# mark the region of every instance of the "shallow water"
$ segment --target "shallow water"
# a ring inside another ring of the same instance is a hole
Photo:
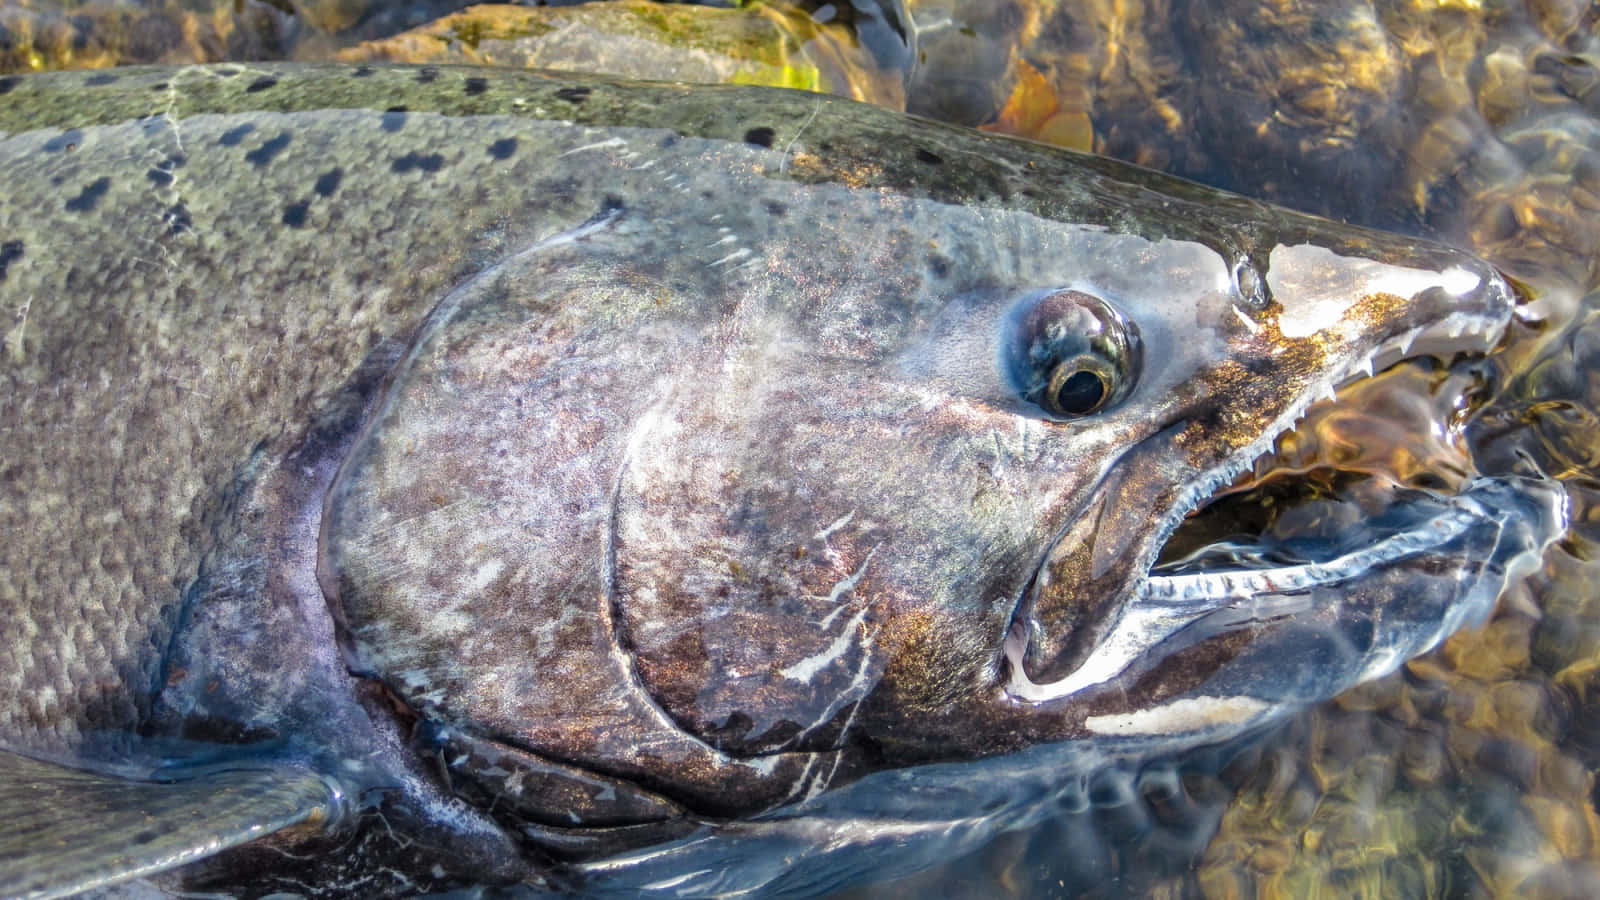
[[[972,124],[1106,153],[1333,218],[1443,239],[1483,254],[1521,282],[1532,299],[1526,319],[1482,376],[1486,405],[1470,419],[1452,405],[1461,374],[1404,366],[1387,373],[1314,424],[1315,439],[1281,451],[1310,467],[1337,457],[1341,468],[1389,471],[1415,483],[1450,482],[1467,466],[1490,472],[1533,467],[1565,482],[1573,501],[1573,529],[1488,623],[1390,676],[1306,712],[1265,738],[1152,768],[1132,793],[1089,791],[1090,803],[899,886],[936,895],[1385,896],[1600,896],[1600,551],[1600,7],[1574,3],[1280,2],[1113,0],[1020,3],[931,0],[910,5],[918,55],[897,57],[878,19],[843,25],[877,28],[874,39],[852,47],[850,32],[816,28],[799,35],[759,79],[789,79]],[[448,10],[423,4],[258,4],[152,8],[189,26],[139,31],[146,43],[89,39],[96,11],[6,1],[0,59],[8,69],[158,59],[327,55]],[[18,39],[20,21],[34,22],[26,49]],[[458,39],[477,19],[450,25]],[[1398,426],[1406,418],[1439,428]]]

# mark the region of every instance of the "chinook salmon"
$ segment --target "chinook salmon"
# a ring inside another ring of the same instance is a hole
[[[831,98],[777,90],[649,85],[455,68],[216,66],[0,78],[0,405],[0,893],[54,895],[152,876],[160,889],[371,896],[495,884],[687,894],[795,889],[912,869],[1027,821],[1035,807],[1093,769],[1236,735],[1393,668],[1476,619],[1564,527],[1564,495],[1543,479],[1477,477],[1455,490],[1394,490],[1364,517],[1330,533],[1244,536],[1165,559],[1186,518],[1266,454],[1315,399],[1406,355],[1488,352],[1514,313],[1514,293],[1488,265],[1452,249],[1318,220],[1112,161],[949,127]]]

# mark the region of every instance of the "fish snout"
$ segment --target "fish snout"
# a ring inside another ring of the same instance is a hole
[[[1270,566],[1222,572],[1205,580],[1216,595],[1199,598],[1181,613],[1148,602],[1159,581],[1152,570],[1189,516],[1229,491],[1235,478],[1273,462],[1274,443],[1297,424],[1315,402],[1332,399],[1341,387],[1405,359],[1428,355],[1449,363],[1459,354],[1485,354],[1500,344],[1520,298],[1509,281],[1489,264],[1459,251],[1405,239],[1362,235],[1361,240],[1279,243],[1264,254],[1260,302],[1248,303],[1237,295],[1196,314],[1205,333],[1225,336],[1226,353],[1218,358],[1171,364],[1155,378],[1170,388],[1161,421],[1143,423],[1150,430],[1127,446],[1045,553],[1013,619],[1002,651],[1011,671],[1010,697],[1036,702],[1062,700],[1115,682],[1126,670],[1153,665],[1169,637],[1204,614],[1241,602],[1273,582]],[[1156,353],[1159,361],[1181,359],[1182,349]]]

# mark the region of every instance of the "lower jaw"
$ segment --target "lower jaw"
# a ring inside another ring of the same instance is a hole
[[[1201,557],[1147,579],[1085,663],[1064,679],[1040,686],[1027,679],[1020,666],[1021,642],[1008,644],[1012,675],[1007,690],[1016,701],[1042,705],[1071,698],[1099,711],[1152,705],[1153,684],[1164,699],[1249,702],[1259,709],[1320,701],[1360,681],[1383,675],[1465,625],[1483,620],[1508,582],[1536,566],[1545,547],[1565,530],[1565,500],[1560,485],[1541,479],[1482,479],[1470,481],[1459,494],[1445,495],[1401,490],[1395,503],[1382,514],[1347,528],[1320,552],[1293,564],[1261,568],[1217,568]],[[1304,536],[1277,545],[1265,540],[1237,553],[1259,558],[1307,553]]]

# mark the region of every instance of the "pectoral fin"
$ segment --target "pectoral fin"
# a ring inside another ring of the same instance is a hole
[[[315,773],[288,766],[214,767],[166,780],[137,780],[73,769],[0,751],[0,897],[54,898],[111,885],[183,865],[294,825],[326,823],[333,819],[339,802],[337,789]]]

